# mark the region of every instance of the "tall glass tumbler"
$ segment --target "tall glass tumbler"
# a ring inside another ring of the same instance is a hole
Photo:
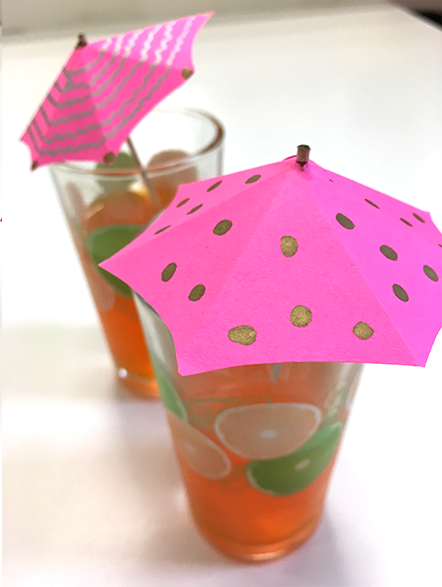
[[[175,195],[179,185],[216,176],[222,174],[224,133],[222,125],[213,115],[194,109],[176,109],[172,110],[153,110],[132,134],[133,141],[138,147],[141,160],[146,162],[149,178],[160,204],[156,206],[139,173],[133,166],[128,154],[118,157],[125,167],[111,167],[93,162],[56,164],[50,167],[50,171],[100,319],[116,368],[118,379],[130,390],[144,397],[158,396],[158,388],[130,289],[126,284],[99,267],[99,263],[110,257],[140,234],[152,218],[168,205]]]
[[[136,295],[136,301],[159,384],[194,521],[201,532],[216,548],[235,558],[256,561],[276,558],[299,546],[312,534],[321,517],[328,487],[345,424],[362,370],[362,365],[345,363],[290,363],[253,365],[222,369],[185,377],[179,375],[172,335],[160,317],[143,299]]]

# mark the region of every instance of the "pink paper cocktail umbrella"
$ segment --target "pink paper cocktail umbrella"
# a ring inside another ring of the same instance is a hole
[[[137,165],[142,168],[129,135],[142,118],[169,94],[183,84],[193,73],[191,50],[195,36],[213,13],[195,15],[110,37],[88,44],[84,36],[80,34],[78,44],[20,140],[28,145],[32,158],[32,169],[51,163],[69,161],[96,161],[112,163],[125,140]],[[145,182],[150,182],[142,171]]]
[[[239,365],[301,361],[380,363],[424,365],[441,324],[442,236],[427,213],[327,170],[303,157],[306,150],[299,149],[298,156],[277,163],[183,186],[163,215],[139,237],[100,266],[127,283],[157,311],[173,335],[180,375],[187,375]]]

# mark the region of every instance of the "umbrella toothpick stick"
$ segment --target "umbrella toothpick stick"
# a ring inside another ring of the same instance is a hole
[[[153,187],[141,162],[137,152],[135,148],[131,138],[129,136],[126,141],[132,157],[139,170],[141,176],[144,184],[151,196],[157,208],[160,208],[160,204],[157,196]]]
[[[86,37],[83,33],[79,33],[78,37],[78,41],[76,47],[74,48],[79,49],[81,49],[86,46],[87,46],[87,41]]]
[[[141,162],[137,152],[132,141],[129,136],[126,141],[132,157],[139,170],[141,176],[144,184],[146,188],[151,196],[153,201],[157,208],[160,208],[160,204],[157,196],[153,187]],[[78,36],[78,41],[75,49],[80,50],[88,45],[86,37],[82,32]],[[114,155],[110,154],[113,155],[109,159],[109,163],[114,159]]]
[[[297,150],[296,161],[301,167],[303,169],[305,164],[308,162],[309,158],[310,150],[311,150],[309,146],[307,145],[298,145]]]

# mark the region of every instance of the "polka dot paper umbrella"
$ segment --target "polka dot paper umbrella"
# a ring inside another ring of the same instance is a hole
[[[239,365],[299,361],[352,362],[424,365],[441,324],[442,236],[427,213],[322,168],[311,161],[302,166],[303,150],[298,150],[298,157],[250,170],[181,186],[174,200],[162,216],[131,244],[101,265],[126,282],[154,308],[167,324],[175,341],[179,372],[186,375]]]

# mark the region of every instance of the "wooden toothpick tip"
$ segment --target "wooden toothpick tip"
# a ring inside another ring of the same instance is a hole
[[[296,159],[296,161],[303,169],[305,164],[309,161],[309,155],[311,150],[309,146],[307,145],[301,144],[303,145],[298,145],[297,150]]]
[[[86,36],[82,33],[81,32],[78,36],[78,40],[77,44],[75,48],[77,49],[81,49],[85,47],[88,43],[87,44]]]
[[[112,164],[115,159],[116,158],[114,153],[110,152],[108,152],[108,153],[104,155],[103,160],[104,163],[110,165],[108,164]]]

